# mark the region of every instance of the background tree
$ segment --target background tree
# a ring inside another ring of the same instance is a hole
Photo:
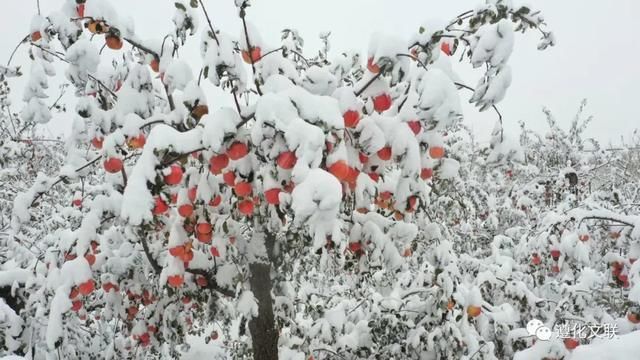
[[[32,62],[20,117],[28,125],[47,121],[54,115],[45,103],[47,82],[60,64],[77,97],[72,133],[65,146],[64,164],[56,174],[43,175],[15,199],[10,239],[38,240],[38,255],[13,256],[29,247],[7,248],[16,266],[29,270],[20,334],[13,331],[7,350],[43,356],[128,358],[177,356],[187,334],[207,334],[228,348],[213,356],[268,358],[364,358],[402,353],[409,358],[508,358],[531,343],[517,336],[531,316],[553,323],[574,314],[587,320],[608,321],[626,312],[628,303],[605,315],[581,296],[597,283],[583,268],[593,259],[615,260],[616,282],[605,291],[606,295],[625,287],[625,273],[633,274],[631,261],[607,247],[589,246],[603,218],[628,228],[618,248],[634,250],[634,220],[621,208],[635,202],[633,186],[605,175],[605,187],[622,187],[624,192],[588,191],[583,175],[608,162],[633,161],[633,154],[611,155],[585,147],[577,121],[567,135],[551,121],[550,139],[529,142],[523,150],[503,133],[497,104],[503,99],[512,77],[507,63],[516,31],[534,29],[542,33],[541,50],[554,43],[538,11],[500,1],[489,2],[442,25],[425,23],[407,40],[378,34],[370,43],[366,63],[356,55],[329,56],[330,35],[322,34],[324,46],[313,59],[305,57],[302,37],[293,28],[282,31],[281,45],[270,46],[248,20],[249,2],[236,1],[241,31],[236,38],[219,30],[201,1],[177,2],[173,29],[153,40],[139,39],[134,30],[107,2],[90,1],[67,1],[60,12],[33,19],[28,40]],[[470,101],[483,110],[495,111],[499,118],[489,148],[480,148],[460,124],[459,91],[472,91]],[[454,56],[484,70],[474,89],[453,74],[448,60]],[[569,347],[552,342],[531,347],[547,357],[566,356]],[[179,57],[186,42],[200,41],[202,59]],[[224,90],[230,106],[219,106],[203,83],[207,78],[214,87]],[[541,171],[549,178],[543,185],[529,179]],[[48,205],[57,217],[36,216]]]

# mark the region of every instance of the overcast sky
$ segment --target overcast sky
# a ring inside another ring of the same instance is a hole
[[[556,35],[559,45],[544,52],[536,50],[539,36],[537,32],[517,37],[515,50],[510,62],[513,72],[513,83],[505,99],[500,105],[508,131],[516,131],[518,120],[524,120],[528,126],[542,131],[546,129],[541,108],[547,105],[565,126],[569,124],[582,98],[587,98],[589,102],[588,113],[596,117],[588,133],[605,143],[616,140],[640,126],[637,86],[640,82],[640,74],[637,56],[640,52],[635,18],[640,11],[640,0],[536,0],[533,4],[545,14],[549,27]],[[279,41],[279,31],[286,27],[298,29],[306,41],[306,54],[313,54],[319,46],[317,35],[322,31],[332,31],[333,52],[351,49],[364,50],[373,32],[393,33],[407,37],[425,21],[432,18],[450,19],[462,12],[472,8],[483,0],[278,0],[253,0],[254,6],[249,9],[248,17],[262,32],[263,39],[276,46]],[[134,18],[137,34],[142,38],[150,38],[169,31],[174,8],[172,0],[99,0],[112,2],[122,13]],[[3,0],[5,5],[0,13],[0,62],[5,63],[16,44],[27,33],[31,16],[36,10],[36,0]],[[241,25],[234,11],[233,0],[204,0],[216,27],[234,35],[239,34]],[[471,107],[465,107],[465,121],[474,128],[482,139],[493,129],[495,117],[492,113],[479,114]],[[474,86],[481,73],[471,71],[467,65],[456,68],[467,84]],[[60,7],[62,0],[40,0],[43,14]],[[23,47],[15,60],[25,62],[26,53]],[[462,98],[465,103],[469,94],[462,93]]]

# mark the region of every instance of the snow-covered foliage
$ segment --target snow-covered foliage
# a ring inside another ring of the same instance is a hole
[[[640,251],[640,221],[638,215],[638,155],[629,148],[608,152],[585,138],[580,114],[568,133],[560,129],[548,111],[549,136],[536,136],[524,128],[520,140],[505,135],[497,106],[505,97],[512,78],[508,63],[517,33],[533,28],[542,34],[541,50],[556,42],[538,11],[503,0],[491,0],[445,23],[426,22],[404,38],[376,33],[368,47],[365,62],[349,51],[332,58],[329,33],[321,33],[323,48],[307,59],[302,36],[294,29],[285,29],[277,45],[250,22],[249,0],[236,0],[239,34],[233,34],[214,27],[217,13],[195,1],[175,1],[174,26],[151,39],[138,38],[134,24],[105,0],[66,0],[59,12],[34,17],[29,29],[30,64],[20,113],[12,113],[4,96],[0,153],[2,189],[0,285],[14,302],[0,299],[0,354],[48,358],[188,358],[325,359],[401,358],[414,359],[530,359],[571,357],[571,352],[560,339],[535,343],[524,327],[534,317],[549,325],[578,320],[588,323],[617,323],[620,332],[632,332],[640,321],[640,267],[634,262]],[[74,90],[71,136],[65,141],[43,138],[42,126],[67,108],[51,99],[50,79],[65,79]],[[469,101],[481,110],[494,109],[499,116],[489,147],[479,147],[462,125],[461,91],[473,91]],[[483,71],[474,89],[452,72],[452,59],[460,59]],[[186,43],[198,43],[201,59],[178,56]],[[20,69],[0,67],[1,78],[20,74]]]

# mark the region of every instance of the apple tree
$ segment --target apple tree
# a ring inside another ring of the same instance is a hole
[[[540,11],[502,1],[490,1],[443,24],[425,23],[405,38],[380,33],[372,38],[365,59],[352,52],[330,57],[330,35],[320,34],[324,47],[313,57],[305,57],[303,37],[293,29],[284,29],[279,45],[271,45],[248,19],[251,9],[249,0],[235,0],[239,31],[236,37],[220,30],[202,0],[176,1],[172,29],[159,30],[157,39],[137,37],[134,24],[105,0],[67,0],[59,11],[32,19],[27,40],[32,60],[22,117],[32,122],[46,122],[54,115],[44,102],[47,79],[62,74],[75,93],[72,129],[65,147],[65,162],[56,176],[43,177],[15,198],[11,232],[22,235],[31,225],[30,215],[50,191],[67,187],[56,213],[65,214],[65,223],[38,240],[44,246],[38,256],[19,259],[21,267],[33,271],[24,289],[27,295],[17,353],[76,358],[102,355],[106,358],[178,357],[189,334],[202,334],[225,347],[211,356],[264,359],[339,356],[358,358],[402,352],[411,359],[427,356],[492,359],[508,353],[496,343],[511,326],[512,308],[488,303],[489,295],[470,279],[479,267],[467,238],[441,222],[457,211],[461,218],[469,201],[455,190],[475,154],[453,132],[461,127],[460,91],[470,92],[470,102],[499,116],[493,148],[506,148],[498,105],[511,83],[510,57],[516,33],[532,29],[542,34],[540,50],[554,44],[553,34],[547,31]],[[475,89],[465,84],[454,73],[450,64],[457,58],[483,70]],[[192,43],[198,44],[200,56],[186,56]]]

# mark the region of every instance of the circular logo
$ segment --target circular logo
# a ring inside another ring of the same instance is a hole
[[[547,341],[551,339],[552,335],[551,329],[545,326],[538,328],[535,334],[540,340]]]
[[[529,321],[526,327],[528,334],[531,336],[535,335],[537,330],[541,327],[545,326],[544,325],[541,320],[536,319],[532,319],[534,320]]]
[[[534,320],[529,321],[526,327],[527,331],[530,336],[536,336],[540,340],[546,341],[551,339],[552,335],[551,329],[545,326],[541,321],[537,319],[532,319]]]

